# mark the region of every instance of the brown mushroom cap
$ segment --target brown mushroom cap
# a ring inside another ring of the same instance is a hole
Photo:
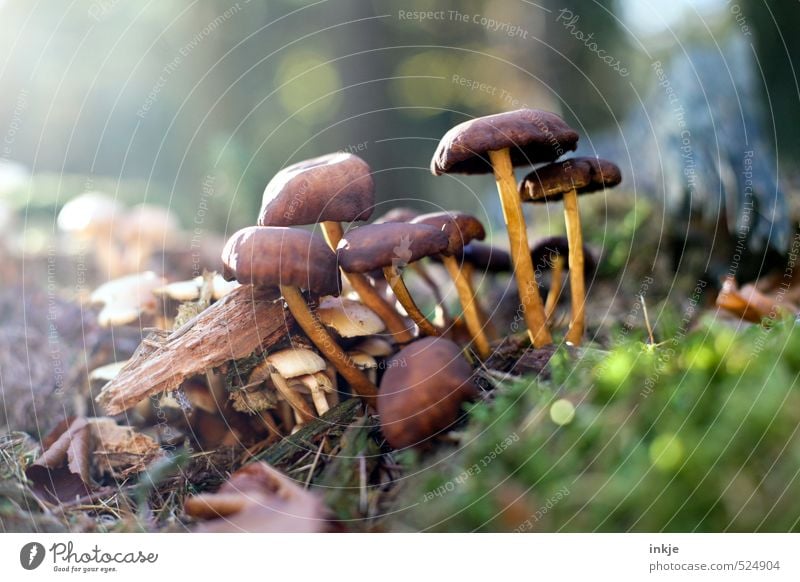
[[[569,270],[569,246],[567,238],[563,236],[555,236],[542,239],[531,249],[531,256],[534,266],[537,272],[547,270],[552,267],[552,257],[556,255],[564,258],[564,268]],[[592,277],[597,267],[597,259],[589,247],[583,245],[584,265],[584,277],[588,279]]]
[[[493,273],[510,272],[513,268],[509,252],[503,249],[474,241],[464,247],[462,254],[462,260],[471,265],[477,270],[481,272],[489,272]]]
[[[387,223],[378,225],[366,225],[351,230],[344,235],[337,248],[338,262],[346,272],[364,273],[390,266],[402,266],[425,257],[442,253],[448,248],[449,239],[445,233],[433,227],[422,224],[398,223]]]
[[[392,209],[373,221],[374,224],[380,224],[390,222],[410,222],[419,215],[419,212],[411,208],[405,207],[397,207]]]
[[[565,160],[539,168],[531,172],[520,182],[519,189],[522,200],[532,202],[557,201],[563,199],[563,194],[575,189],[578,194],[584,194],[618,185],[622,179],[619,167],[612,162],[598,158],[588,157],[578,157]]]
[[[457,173],[470,174],[491,173],[493,169],[486,152],[510,149],[511,161],[513,166],[528,165],[553,161],[568,151],[575,151],[579,135],[554,113],[530,109],[522,109],[475,119],[460,124],[449,130],[441,140],[431,162],[432,174]]]
[[[373,210],[375,189],[370,167],[361,157],[346,153],[335,153],[297,163],[278,172],[269,183],[264,191],[258,224],[262,226],[285,226],[306,225],[326,221],[347,222],[369,219]]]
[[[440,337],[429,337],[414,342],[385,362],[386,371],[381,382],[376,406],[381,419],[382,432],[391,446],[398,449],[420,444],[449,427],[458,419],[462,403],[476,396],[479,392],[471,378],[473,370],[462,355],[459,347],[451,341]]]
[[[321,295],[335,295],[339,293],[341,283],[335,255],[322,238],[304,230],[279,227],[263,227],[255,226],[239,230],[228,240],[222,254],[224,266],[223,274],[227,280],[235,279],[241,283],[264,287],[283,285],[303,288]]]
[[[433,227],[445,233],[449,240],[447,250],[442,254],[451,255],[460,255],[463,248],[474,239],[483,240],[485,236],[485,229],[479,220],[473,216],[462,212],[435,212],[421,215],[412,220],[410,224],[425,224]]]

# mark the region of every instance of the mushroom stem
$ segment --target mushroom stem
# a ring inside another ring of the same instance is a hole
[[[414,337],[401,317],[370,283],[366,276],[360,273],[343,273],[364,304],[378,315],[385,324],[388,330],[398,344],[404,344],[413,341]],[[333,221],[325,221],[321,223],[324,238],[334,253],[343,235],[343,231],[340,223]]]
[[[536,348],[552,344],[552,338],[546,324],[544,309],[536,280],[531,258],[522,206],[514,175],[509,149],[488,152],[493,169],[509,237],[511,257],[529,337]]]
[[[291,388],[286,380],[276,372],[274,368],[270,369],[270,378],[273,385],[295,412],[299,425],[312,420],[315,416],[313,411],[306,401],[295,391]]]
[[[409,265],[430,290],[434,297],[441,312],[443,319],[446,325],[450,324],[451,320],[444,303],[444,299],[438,286],[426,268],[419,262],[415,262]]]
[[[440,336],[441,332],[423,315],[414,301],[403,280],[400,272],[396,266],[388,266],[383,269],[385,279],[389,284],[398,300],[411,318],[416,324],[424,335],[433,336]]]
[[[551,324],[562,288],[563,284],[563,274],[565,263],[563,256],[557,255],[551,266],[551,283],[545,304],[545,314],[548,324]]]
[[[498,340],[499,336],[496,327],[486,312],[477,296],[477,293],[474,293],[477,312],[480,319],[483,323],[485,332],[490,341]],[[474,274],[475,268],[472,264],[465,262],[461,265],[461,269],[464,276],[470,284],[473,290],[475,290],[474,281]]]
[[[563,201],[569,251],[571,303],[571,319],[569,329],[566,335],[566,341],[575,346],[580,345],[584,333],[585,319],[585,289],[583,243],[577,197],[577,193],[574,189],[564,195]]]
[[[317,386],[312,386],[310,389],[312,400],[319,415],[326,413],[330,409],[325,395],[323,391]]]
[[[476,350],[481,359],[486,359],[490,354],[489,343],[483,329],[483,322],[478,311],[476,297],[471,283],[453,256],[442,256],[443,263],[453,281],[461,303],[466,324]]]
[[[297,322],[309,338],[326,358],[347,381],[354,392],[368,403],[374,407],[377,389],[361,371],[353,365],[350,359],[325,329],[315,315],[311,312],[302,295],[296,287],[280,285],[280,289],[287,306]]]

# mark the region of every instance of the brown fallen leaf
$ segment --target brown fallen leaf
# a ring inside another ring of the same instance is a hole
[[[60,423],[43,441],[44,452],[26,471],[26,476],[32,483],[33,490],[43,499],[52,503],[64,502],[90,494],[92,487],[90,472],[89,451],[91,436],[89,424],[85,418],[76,418]]]
[[[755,285],[747,284],[739,289],[733,277],[726,277],[723,282],[722,287],[716,301],[717,306],[735,316],[754,323],[760,323],[766,318],[772,318],[783,317],[797,310],[796,306],[763,293]]]
[[[27,478],[31,481],[33,490],[44,500],[53,503],[65,502],[90,495],[95,488],[92,476],[99,478],[109,475],[115,478],[122,478],[145,469],[148,464],[162,454],[157,443],[149,437],[138,433],[131,427],[118,426],[112,418],[85,418],[79,417],[62,422],[42,440],[43,453],[26,471]]]
[[[93,456],[97,463],[97,469],[99,473],[120,479],[142,471],[153,461],[162,456],[162,452],[158,444],[149,436],[136,432],[132,427],[117,425],[113,419],[105,417],[89,419],[95,445]]]
[[[205,532],[316,533],[326,531],[329,527],[327,509],[319,498],[264,462],[253,462],[236,471],[220,488],[216,493],[205,493],[187,499],[184,508],[188,515],[195,518],[209,520],[197,526],[194,531]]]

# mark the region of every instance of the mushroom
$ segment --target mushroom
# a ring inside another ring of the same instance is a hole
[[[462,404],[478,395],[478,390],[472,379],[472,369],[462,355],[459,347],[451,341],[443,338],[424,338],[414,342],[400,351],[386,363],[386,370],[381,381],[378,396],[378,412],[380,416],[381,429],[388,443],[396,449],[424,444],[427,440],[450,427],[457,421]]]
[[[341,297],[333,297],[329,296],[321,299],[317,310],[317,316],[324,325],[334,330],[342,338],[349,338],[375,335],[384,331],[385,327],[384,323],[376,313],[358,301]]]
[[[332,382],[328,376],[323,372],[313,373],[296,377],[289,381],[289,386],[296,391],[310,394],[316,410],[320,416],[329,410],[330,406],[328,399],[328,395],[335,395],[335,390]]]
[[[156,249],[164,250],[180,230],[180,226],[176,216],[168,209],[154,204],[140,204],[127,211],[120,221],[118,231],[118,237],[124,242],[125,254],[124,261],[127,272],[135,272],[147,267],[148,260]]]
[[[181,302],[192,301],[196,301],[200,299],[203,286],[205,283],[205,278],[201,275],[189,280],[169,283],[163,287],[154,290],[154,294],[168,297],[173,300]],[[236,281],[226,281],[221,274],[214,273],[210,280],[210,296],[215,302],[229,293],[240,284]]]
[[[377,389],[361,371],[354,366],[341,348],[333,339],[306,303],[299,289],[301,287],[317,295],[333,295],[338,293],[340,284],[339,270],[336,263],[336,256],[321,238],[306,231],[280,227],[248,227],[237,232],[227,241],[222,257],[225,268],[223,274],[228,280],[235,279],[241,283],[262,287],[278,287],[290,311],[301,328],[323,355],[349,383],[353,391],[369,403],[373,402]]]
[[[475,119],[460,124],[449,130],[441,140],[431,162],[431,170],[434,175],[449,173],[494,173],[508,232],[511,255],[528,333],[536,348],[553,343],[545,320],[543,307],[530,257],[526,226],[514,175],[514,166],[553,161],[565,152],[576,148],[578,136],[559,116],[548,112],[526,109],[513,111]]]
[[[413,262],[425,257],[440,254],[447,249],[449,241],[448,235],[433,227],[422,224],[398,223],[383,223],[363,226],[349,231],[341,240],[337,248],[338,262],[346,273],[364,273],[378,269],[383,269],[384,275],[400,303],[422,332],[427,335],[440,335],[440,331],[428,321],[419,309],[411,296],[402,279],[400,269]]]
[[[114,362],[95,368],[89,373],[88,378],[89,382],[107,383],[114,379],[129,362],[131,360],[121,360],[123,361]]]
[[[157,300],[154,291],[164,285],[167,281],[150,271],[142,273],[125,276],[105,283],[92,292],[90,299],[91,304],[102,304],[103,306],[98,316],[98,324],[103,327],[111,327],[129,324],[137,320],[144,313],[151,313],[156,310]]]
[[[508,273],[512,271],[512,263],[510,254],[505,250],[491,245],[478,242],[474,240],[464,247],[461,257],[461,267],[465,277],[470,281],[474,281],[474,274],[476,270],[481,273],[488,274]],[[485,325],[487,336],[492,340],[498,339],[499,335],[492,321],[486,314],[479,300],[476,299],[476,305],[480,316]]]
[[[549,268],[551,272],[551,283],[545,303],[545,312],[547,320],[551,321],[561,292],[563,281],[563,270],[570,270],[569,255],[569,246],[567,238],[562,236],[556,236],[543,239],[537,242],[531,252],[532,260],[535,268],[535,272],[540,273]],[[588,247],[584,245],[583,251],[584,261],[584,279],[591,279],[597,267],[597,261]]]
[[[314,417],[313,411],[305,401],[292,386],[292,381],[302,376],[318,374],[328,368],[325,360],[316,353],[306,348],[290,348],[275,352],[266,357],[262,365],[258,366],[251,374],[250,383],[253,379],[253,373],[266,369],[266,373],[269,377],[271,382],[279,393],[289,404],[297,415],[301,424]],[[319,393],[315,395],[315,391],[311,391],[312,399],[319,415],[327,411],[327,402],[321,410],[318,404]],[[322,402],[326,401],[323,393]]]
[[[430,290],[436,300],[438,305],[442,311],[441,315],[445,322],[449,322],[449,316],[445,309],[442,295],[439,287],[434,279],[421,262],[415,262],[410,265],[411,268]],[[389,222],[412,222],[420,213],[413,209],[406,207],[395,207],[387,212],[379,218],[373,221],[373,224],[381,224]]]
[[[351,222],[370,219],[374,206],[374,183],[369,166],[360,157],[347,153],[335,153],[297,163],[278,172],[268,184],[262,198],[262,205],[258,222],[259,226],[296,226],[320,223],[325,237],[331,249],[335,249],[342,235],[341,221]],[[406,343],[413,339],[401,317],[392,307],[373,287],[363,274],[354,273],[347,276],[349,283],[364,303],[381,317],[397,342]]]
[[[116,200],[105,194],[98,192],[87,192],[73,198],[64,205],[57,216],[57,224],[59,229],[77,240],[92,246],[98,268],[109,278],[116,278],[124,273],[122,254],[113,236],[115,218],[123,215],[123,208]]]
[[[348,352],[348,354],[355,365],[364,372],[374,384],[377,380],[377,372],[378,364],[375,358],[370,355],[360,351],[356,350]]]
[[[379,337],[369,337],[357,345],[356,349],[361,352],[376,358],[385,358],[393,354],[394,352],[392,345],[385,340]]]
[[[463,311],[464,317],[470,336],[481,359],[486,359],[490,354],[489,342],[484,331],[484,321],[479,313],[477,301],[472,283],[467,274],[462,269],[456,257],[462,254],[464,246],[475,239],[482,240],[485,236],[485,229],[478,219],[468,214],[457,212],[438,212],[421,215],[412,220],[411,224],[424,224],[434,227],[448,235],[448,247],[441,255],[443,263],[454,283]]]
[[[541,203],[563,199],[569,251],[571,301],[572,311],[570,326],[565,339],[573,345],[580,345],[584,333],[585,319],[585,291],[583,246],[577,198],[578,194],[585,194],[615,186],[621,182],[621,174],[619,168],[611,162],[596,158],[578,157],[538,168],[526,176],[519,185],[519,193],[522,200]]]

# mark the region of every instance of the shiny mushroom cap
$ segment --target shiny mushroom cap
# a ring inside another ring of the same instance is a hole
[[[553,161],[565,153],[576,149],[578,136],[558,115],[540,110],[522,109],[474,119],[460,124],[449,130],[441,140],[431,161],[431,170],[434,175],[449,173],[478,174],[490,173],[494,170],[486,153],[510,148],[511,161],[514,166],[529,165]]]
[[[108,232],[112,229],[116,217],[121,218],[124,213],[120,204],[110,196],[99,192],[86,192],[68,201],[62,208],[57,217],[57,225],[61,231],[81,237],[89,237]]]
[[[445,233],[448,237],[448,249],[442,254],[451,255],[460,255],[464,246],[468,244],[473,240],[483,240],[485,236],[485,229],[479,220],[473,216],[460,212],[438,212],[420,215],[412,220],[411,224],[425,224],[433,227]]]
[[[610,161],[591,157],[578,157],[550,164],[532,171],[521,181],[519,186],[520,196],[523,201],[536,202],[557,201],[562,199],[564,194],[574,189],[579,195],[593,192],[618,185],[622,179],[619,167]]]
[[[392,209],[373,221],[374,224],[379,224],[391,222],[410,222],[419,215],[419,212],[411,208],[405,207],[397,207]]]
[[[440,254],[448,249],[449,238],[444,232],[428,225],[404,223],[386,223],[378,225],[367,225],[348,231],[339,243],[337,253],[339,263],[346,272],[364,273],[390,266],[401,267],[425,257]]]
[[[274,352],[265,358],[265,362],[274,368],[280,376],[287,379],[314,373],[326,370],[327,365],[324,359],[315,352],[305,348],[290,348]]]
[[[258,224],[262,226],[284,226],[307,225],[325,221],[349,222],[369,219],[373,210],[375,189],[370,168],[366,162],[358,156],[347,153],[335,153],[297,163],[278,172],[268,184],[263,195]]]
[[[510,254],[506,250],[476,241],[472,241],[463,248],[462,257],[463,262],[468,263],[474,267],[477,271],[482,272],[497,273],[510,272],[513,268]]]
[[[240,283],[263,287],[275,287],[281,285],[299,287],[320,295],[337,295],[340,288],[340,277],[335,255],[322,238],[303,230],[279,227],[256,227],[240,229],[228,240],[222,254],[224,269],[223,275],[228,280],[236,279]]]
[[[166,281],[151,271],[126,276],[106,282],[91,293],[90,300],[91,304],[99,304],[104,305],[98,316],[98,323],[103,327],[108,327],[128,324],[137,320],[141,314],[156,311],[157,301],[155,290],[164,286]]]
[[[379,316],[365,305],[357,301],[340,297],[326,297],[321,300],[317,310],[317,314],[320,320],[324,325],[333,329],[343,338],[370,336],[384,331],[385,325]]]
[[[564,268],[569,270],[569,246],[567,238],[563,236],[554,236],[542,239],[538,241],[531,251],[531,256],[534,267],[537,273],[551,269],[556,257],[561,257],[564,261]],[[583,245],[584,265],[584,277],[589,280],[593,275],[597,267],[597,259],[595,255],[588,246]]]
[[[458,419],[462,403],[476,396],[478,391],[472,380],[472,369],[462,355],[459,347],[449,339],[428,337],[414,342],[386,361],[384,374],[380,386],[377,403],[383,433],[390,445],[398,449],[421,444],[449,427]]]

